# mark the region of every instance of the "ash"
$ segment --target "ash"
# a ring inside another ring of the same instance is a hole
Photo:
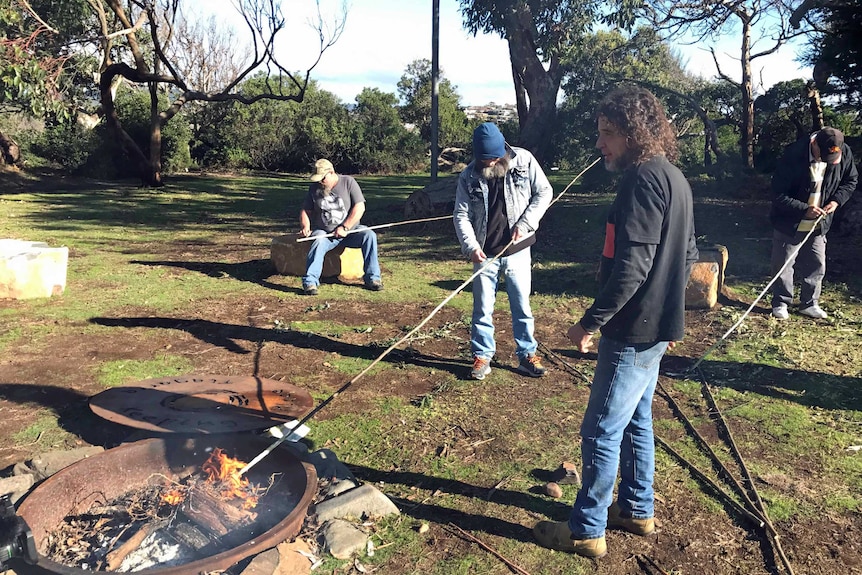
[[[140,547],[128,555],[117,569],[118,572],[133,572],[156,566],[167,567],[187,563],[196,559],[194,555],[188,551],[164,530],[158,529],[145,538]]]

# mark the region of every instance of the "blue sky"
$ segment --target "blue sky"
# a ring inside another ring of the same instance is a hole
[[[397,83],[409,63],[420,58],[431,59],[431,0],[348,0],[347,24],[339,41],[327,51],[312,74],[322,88],[335,94],[344,102],[351,103],[363,87],[375,87],[387,92],[397,93]],[[464,105],[514,102],[507,43],[496,35],[472,36],[463,29],[458,0],[440,0],[440,65],[444,74],[456,87]],[[317,55],[317,37],[308,22],[315,9],[315,0],[283,0],[282,5],[288,24],[287,32],[279,40],[279,56],[288,69],[305,70]],[[810,71],[801,69],[794,61],[794,48],[785,45],[776,55],[754,60],[753,71],[757,83],[762,78],[766,88],[778,81],[810,76]],[[706,77],[715,77],[715,66],[706,45],[677,47],[690,71]],[[735,59],[740,41],[734,37],[727,37],[716,48],[723,71],[735,79],[739,78],[739,64]],[[210,0],[199,7],[204,11],[219,5],[219,15],[234,20],[238,18],[227,0]],[[323,15],[341,13],[342,0],[319,0]],[[763,48],[756,44],[755,51]]]

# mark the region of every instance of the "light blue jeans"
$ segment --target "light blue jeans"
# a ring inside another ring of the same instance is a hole
[[[480,274],[473,281],[473,303],[471,341],[471,350],[474,356],[491,359],[496,351],[494,332],[493,315],[500,273],[505,274],[505,285],[509,301],[512,320],[512,329],[518,358],[523,358],[536,352],[537,343],[534,337],[534,322],[529,301],[531,290],[531,248],[526,248],[513,255],[500,258],[494,261]],[[488,262],[480,264],[474,263],[474,273]]]
[[[607,525],[608,509],[613,501],[613,491],[618,469],[621,474],[617,500],[622,513],[640,519],[654,517],[654,497],[653,484],[655,464],[655,453],[651,405],[658,377],[660,361],[667,348],[667,342],[629,344],[601,337],[599,341],[597,365],[588,402],[580,432],[582,439],[582,486],[575,501],[569,521],[569,526],[576,539],[591,539],[603,536]]]
[[[381,277],[377,253],[377,236],[373,230],[366,231],[349,234],[344,238],[340,239],[333,237],[321,237],[313,241],[307,256],[306,273],[302,278],[302,286],[319,286],[325,255],[343,243],[346,247],[361,248],[364,262],[364,280],[366,284],[373,281],[379,281]],[[312,232],[311,236],[324,236],[327,232],[319,229]],[[365,225],[359,225],[352,229],[365,229]]]

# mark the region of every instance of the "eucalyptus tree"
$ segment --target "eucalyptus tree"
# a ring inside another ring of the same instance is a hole
[[[237,0],[233,3],[245,39],[238,40],[212,26],[196,28],[184,18],[182,0],[86,0],[96,24],[88,33],[98,52],[98,90],[102,113],[111,134],[136,167],[143,183],[155,186],[162,184],[161,147],[161,128],[191,102],[234,102],[249,104],[264,99],[299,102],[303,100],[313,70],[326,50],[336,42],[344,28],[345,12],[326,22],[317,3],[317,16],[313,23],[319,38],[318,56],[304,72],[297,73],[285,68],[280,61],[277,41],[285,30],[286,22],[279,0]],[[134,140],[125,130],[116,109],[115,90],[120,81],[143,87],[150,93],[150,126],[149,141],[143,144]],[[239,89],[243,81],[257,70],[264,70],[274,79],[261,94],[247,98]],[[160,91],[169,95],[169,104],[163,108],[158,105]]]
[[[89,54],[79,48],[86,38],[88,27],[93,23],[85,0],[68,0],[60,3],[47,0],[0,0],[0,114],[22,113],[35,118],[53,121],[71,118],[86,93],[82,81]],[[17,145],[10,135],[0,133],[0,163],[17,163],[20,158]]]
[[[595,0],[459,0],[465,28],[474,35],[480,32],[497,34],[507,40],[520,127],[518,144],[531,150],[542,161],[549,150],[550,136],[554,133],[558,94],[562,80],[567,70],[565,63],[566,52],[584,41],[585,35],[598,23],[609,20],[610,16],[605,13],[610,3]],[[482,62],[478,61],[473,64],[481,71]]]
[[[719,79],[733,86],[740,92],[742,109],[739,146],[741,159],[747,167],[754,167],[754,78],[752,72],[752,61],[774,53],[792,38],[801,34],[788,24],[791,13],[787,0],[727,0],[720,2],[709,0],[644,0],[640,14],[651,22],[660,33],[671,39],[692,38],[692,42],[709,44]],[[740,66],[740,81],[735,80],[719,65],[715,45],[719,40],[738,33],[739,43],[738,59]],[[755,48],[758,42],[763,48]]]
[[[862,59],[862,0],[804,0],[791,15],[791,25],[807,32],[809,40],[804,46],[802,56],[804,62],[814,67],[814,78],[823,94],[838,96],[850,106],[858,108],[862,100],[862,70],[859,65]]]
[[[570,71],[563,80],[562,88],[564,96],[559,111],[559,124],[562,128],[555,138],[555,158],[566,167],[574,168],[587,162],[595,144],[595,120],[594,111],[602,97],[620,83],[635,83],[650,89],[665,103],[686,157],[701,153],[693,144],[701,142],[703,164],[711,164],[713,156],[724,157],[717,134],[717,124],[722,121],[722,110],[709,105],[704,95],[709,91],[710,83],[686,71],[680,56],[649,27],[641,27],[629,36],[618,29],[598,32],[586,37],[582,44],[569,52],[566,64]]]

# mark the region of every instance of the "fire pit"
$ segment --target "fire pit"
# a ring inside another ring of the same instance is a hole
[[[269,445],[269,441],[256,436],[242,434],[176,435],[170,437],[149,439],[121,446],[81,461],[57,473],[40,485],[21,503],[18,512],[29,524],[39,553],[37,566],[62,575],[86,575],[93,571],[62,564],[46,556],[48,534],[62,524],[67,517],[83,514],[94,505],[112,500],[144,485],[157,473],[171,479],[186,476],[198,469],[214,449],[219,448],[247,462]],[[246,477],[256,483],[268,484],[271,476],[277,477],[257,509],[257,519],[240,533],[231,533],[227,539],[234,546],[206,557],[175,566],[146,568],[147,575],[189,575],[222,570],[249,556],[272,547],[295,536],[300,529],[317,487],[317,478],[313,467],[300,461],[289,450],[276,450],[250,470]]]

